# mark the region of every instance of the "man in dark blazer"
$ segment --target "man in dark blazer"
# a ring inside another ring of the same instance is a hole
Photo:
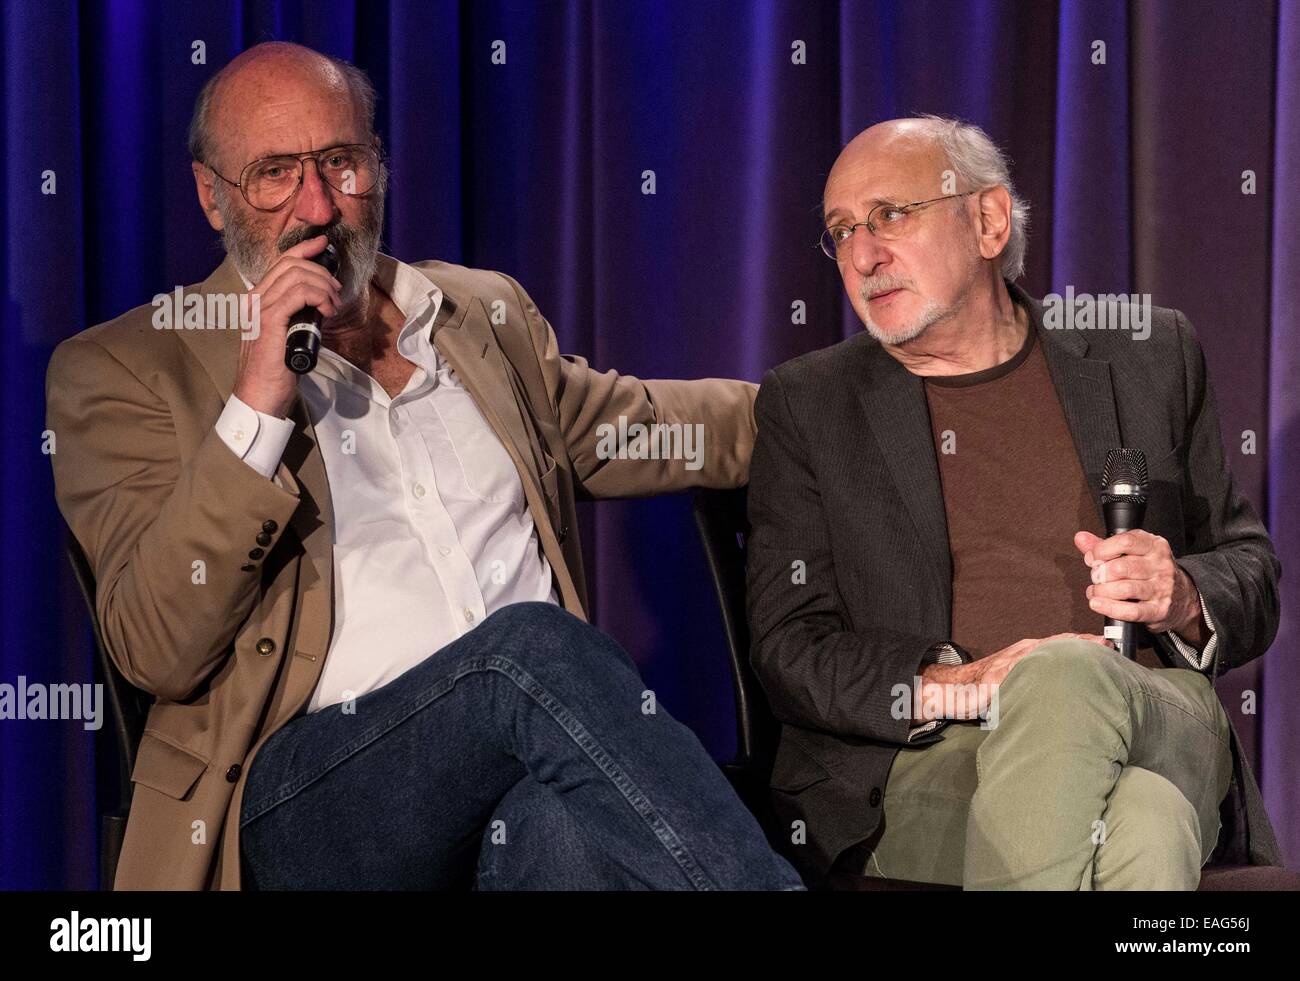
[[[865,333],[769,371],[756,402],[758,432],[750,474],[749,598],[753,664],[783,730],[771,780],[775,810],[789,826],[792,852],[809,877],[837,869],[980,888],[1195,889],[1205,863],[1282,864],[1251,768],[1212,686],[1217,676],[1264,653],[1277,632],[1279,563],[1263,525],[1234,485],[1224,458],[1215,403],[1196,335],[1181,313],[1142,303],[1042,303],[1013,284],[1023,269],[1027,207],[1015,194],[1003,156],[979,128],[935,116],[881,123],[856,137],[839,157],[826,184],[824,251],[835,261]],[[1149,464],[1145,530],[1106,537],[1098,494],[1109,449],[1140,448]],[[1126,660],[1102,636],[1105,616],[1137,624],[1139,657]]]

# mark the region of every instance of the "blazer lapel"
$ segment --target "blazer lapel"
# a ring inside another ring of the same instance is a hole
[[[909,372],[878,344],[866,346],[867,360],[865,384],[859,387],[865,414],[897,488],[907,507],[933,569],[943,584],[951,583],[952,573],[944,503],[923,379]]]
[[[566,609],[585,617],[582,605],[554,530],[527,427],[515,396],[510,374],[481,299],[476,296],[452,298],[444,285],[444,305],[435,321],[433,340],[439,352],[445,356],[510,456],[519,475],[542,548],[551,566]],[[525,453],[533,464],[525,461]]]
[[[1077,454],[1090,487],[1099,492],[1102,474],[1108,450],[1122,446],[1109,362],[1085,357],[1089,346],[1086,335],[1079,330],[1049,330],[1043,327],[1043,306],[1015,284],[1007,283],[1012,295],[1029,309],[1033,325],[1043,340],[1043,353],[1065,414]],[[1094,504],[1100,517],[1100,493],[1093,495]]]

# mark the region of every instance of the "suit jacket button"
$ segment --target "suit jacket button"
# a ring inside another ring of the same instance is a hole
[[[268,656],[275,652],[276,646],[275,642],[270,638],[264,637],[257,641],[255,648],[260,655],[264,656]]]
[[[262,523],[262,531],[268,533],[273,533],[278,529],[278,525],[276,521],[268,519]]]
[[[561,527],[557,536],[559,544],[563,544],[567,538],[568,530],[567,525]]]
[[[259,546],[269,546],[273,540],[271,535],[263,531],[256,536],[256,541]]]
[[[870,806],[875,807],[879,806],[881,799],[881,792],[879,788],[875,787],[870,791],[869,802]]]
[[[256,567],[251,564],[245,564],[240,567],[241,571],[249,572],[254,571]]]
[[[265,554],[263,549],[259,548],[254,548],[248,553],[248,557],[255,560],[261,558]]]
[[[233,783],[237,781],[242,771],[242,768],[240,764],[233,764],[226,772],[225,774],[227,781]]]

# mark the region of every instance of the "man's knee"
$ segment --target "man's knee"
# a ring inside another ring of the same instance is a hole
[[[1128,689],[1123,674],[1137,666],[1122,661],[1115,651],[1094,642],[1078,639],[1059,639],[1045,642],[1037,646],[1012,667],[999,689],[1000,708],[1005,711],[1008,706],[1007,700],[1027,702],[1047,712],[1063,711],[1072,706],[1124,700]]]
[[[544,602],[522,602],[508,605],[491,614],[478,629],[490,628],[494,633],[494,649],[527,666],[539,665],[552,669],[570,667],[585,676],[606,671],[613,664],[621,664],[635,672],[636,667],[630,656],[609,635],[555,604]]]
[[[1170,780],[1154,772],[1140,767],[1128,766],[1122,770],[1094,838],[1098,843],[1096,870],[1103,877],[1125,876],[1125,888],[1166,889],[1194,889],[1199,879],[1202,851],[1199,819],[1195,808]]]

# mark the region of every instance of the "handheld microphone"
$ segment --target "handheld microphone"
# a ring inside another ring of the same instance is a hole
[[[310,306],[305,306],[290,319],[286,336],[285,363],[294,373],[301,375],[309,372],[316,366],[321,340],[320,324],[323,319],[320,311]],[[324,249],[310,260],[321,265],[332,275],[337,275],[339,256],[332,243],[327,243]]]
[[[1148,472],[1144,453],[1139,449],[1119,448],[1108,452],[1102,476],[1102,508],[1107,537],[1127,531],[1142,529],[1147,499]],[[1103,636],[1115,642],[1119,653],[1131,660],[1136,660],[1135,623],[1106,617]]]

